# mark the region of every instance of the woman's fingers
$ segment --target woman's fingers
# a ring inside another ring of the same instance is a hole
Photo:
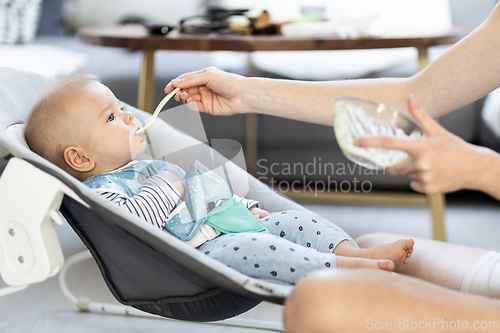
[[[204,86],[210,81],[211,76],[211,68],[207,68],[201,70],[183,74],[172,80],[167,84],[164,90],[167,94],[174,90],[174,89],[178,87],[184,90],[190,88]]]
[[[174,98],[177,102],[181,102],[182,100],[181,96],[182,92],[180,91],[179,91],[175,94]],[[165,91],[167,91],[167,88],[165,88]]]
[[[430,192],[427,185],[426,185],[422,182],[418,180],[412,180],[410,183],[410,188],[416,192],[423,193],[423,194],[432,195],[437,194],[437,191],[436,193],[432,192]]]
[[[195,101],[188,99],[188,101],[186,103],[187,107],[191,110],[194,111],[203,112],[205,111],[205,107],[203,103]]]
[[[184,78],[178,78],[171,81],[172,85],[176,88],[178,87],[182,89],[186,89],[194,87],[204,86],[207,85],[211,77],[211,73],[203,72],[204,73],[195,74],[188,76]]]
[[[185,99],[189,102],[189,99],[193,101],[197,101],[197,102],[201,101],[202,97],[203,96],[199,93],[195,93],[197,94],[190,94],[188,98]]]
[[[380,136],[376,137],[366,137],[356,138],[353,143],[357,146],[367,148],[372,147],[390,149],[395,149],[404,151],[410,154],[414,154],[420,151],[421,142],[419,140],[399,139],[389,137]]]
[[[409,175],[416,171],[416,167],[414,161],[414,160],[411,156],[396,164],[386,168],[386,171],[391,175]]]
[[[182,90],[182,91],[188,93],[186,94],[193,95],[198,93],[204,88],[202,88],[198,86],[197,87],[193,87]]]
[[[443,188],[441,183],[432,177],[429,173],[416,171],[408,174],[411,181],[410,186],[414,191],[425,194],[429,195],[433,195],[446,192],[446,188]]]
[[[174,87],[174,81],[180,81],[187,77],[199,74],[205,71],[205,69],[201,70],[185,73],[181,75],[180,75],[174,79],[171,80],[166,86],[164,90],[167,94],[174,90],[177,86],[176,84]]]
[[[420,193],[424,193],[422,184],[418,181],[416,180],[412,180],[410,183],[410,188],[415,191]]]
[[[216,73],[221,71],[213,67],[209,67],[196,72],[187,73],[182,75],[171,81],[173,87],[177,88],[178,87],[182,89],[188,89],[188,88],[204,86],[208,85],[213,78]],[[167,86],[165,89],[167,89],[168,85]]]
[[[179,101],[183,102],[187,102],[189,98],[191,98],[195,95],[200,95],[197,93],[189,93],[185,91],[180,91],[179,94],[180,99]]]
[[[426,150],[425,146],[421,140],[398,139],[387,137],[367,137],[363,138],[359,138],[354,141],[354,144],[361,147],[371,147],[400,150],[406,152],[409,156],[404,160],[396,164],[386,168],[387,173],[394,175],[407,175],[411,177],[412,174],[418,174],[417,162],[420,157],[422,152]]]

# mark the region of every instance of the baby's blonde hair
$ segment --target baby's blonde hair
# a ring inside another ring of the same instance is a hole
[[[33,151],[76,177],[74,169],[68,166],[64,158],[64,152],[65,148],[76,143],[71,141],[78,129],[72,127],[75,123],[69,118],[69,112],[66,108],[64,101],[73,97],[78,91],[89,83],[99,81],[96,76],[89,74],[73,74],[64,77],[50,84],[45,91],[37,101],[32,109],[26,125],[25,136],[29,147]]]

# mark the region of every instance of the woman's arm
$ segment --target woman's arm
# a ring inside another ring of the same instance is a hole
[[[489,149],[481,147],[477,147],[477,164],[475,170],[474,169],[475,175],[474,180],[470,187],[472,189],[485,192],[500,201],[500,154],[497,153]]]
[[[311,82],[287,80],[278,80],[259,78],[246,78],[211,68],[182,75],[168,84],[164,91],[168,93],[178,86],[182,89],[176,96],[177,101],[196,102],[197,110],[217,115],[224,115],[254,112],[321,124],[330,125],[333,117],[333,103],[337,97],[345,95],[359,96],[388,104],[403,111],[407,111],[406,101],[408,94],[413,93],[425,109],[434,117],[440,116],[470,103],[485,95],[500,85],[500,18],[500,5],[497,5],[491,15],[482,25],[421,72],[410,78],[392,78],[349,80],[321,82]]]
[[[420,105],[424,108],[435,118],[464,106],[484,96],[500,86],[500,33],[500,4],[497,4],[487,20],[479,27],[455,45],[439,58],[428,66],[425,70],[411,78],[409,84],[409,92],[414,94]]]

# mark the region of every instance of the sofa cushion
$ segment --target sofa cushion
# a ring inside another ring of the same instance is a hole
[[[0,46],[0,64],[4,67],[9,67],[36,73],[49,77],[59,77],[73,73],[79,70],[83,65],[86,58],[83,54],[65,49],[57,46],[37,44],[28,44],[26,45],[6,45]]]
[[[37,35],[62,35],[65,31],[63,23],[63,0],[43,0],[42,4],[40,20],[38,26]]]
[[[135,16],[151,21],[160,22],[170,24],[177,24],[181,19],[185,17],[199,14],[204,1],[200,0],[176,1],[141,0],[142,1],[132,0],[66,0],[64,4],[64,19],[68,27],[75,30],[83,26],[94,25],[111,25],[116,24],[126,17]]]
[[[496,138],[500,140],[500,87],[489,94],[486,99],[482,111],[482,118],[485,124],[494,135]]]

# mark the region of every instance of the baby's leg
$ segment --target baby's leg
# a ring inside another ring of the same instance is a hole
[[[333,228],[317,218],[305,212],[291,210],[289,211],[277,212],[259,220],[272,234],[279,236],[297,244],[314,249],[321,252],[328,253],[332,253],[341,242],[346,243],[350,243],[355,249],[357,247],[352,239],[341,228]]]
[[[342,256],[375,259],[385,259],[393,261],[396,269],[407,262],[413,250],[413,242],[411,239],[401,240],[394,243],[386,244],[370,249],[360,249],[348,236],[345,232],[330,228],[327,224],[305,212],[291,210],[289,211],[279,212],[258,220],[274,234],[289,240],[297,244],[315,249],[324,253],[332,252],[338,255]]]
[[[357,268],[361,267],[379,269],[392,270],[394,266],[392,262],[387,260],[374,260],[357,258],[337,257],[332,253],[324,253],[298,245],[280,237],[264,233],[241,233],[223,235],[202,245],[199,250],[209,256],[249,276],[265,280],[293,284],[309,273],[318,269],[339,267],[352,268]]]

